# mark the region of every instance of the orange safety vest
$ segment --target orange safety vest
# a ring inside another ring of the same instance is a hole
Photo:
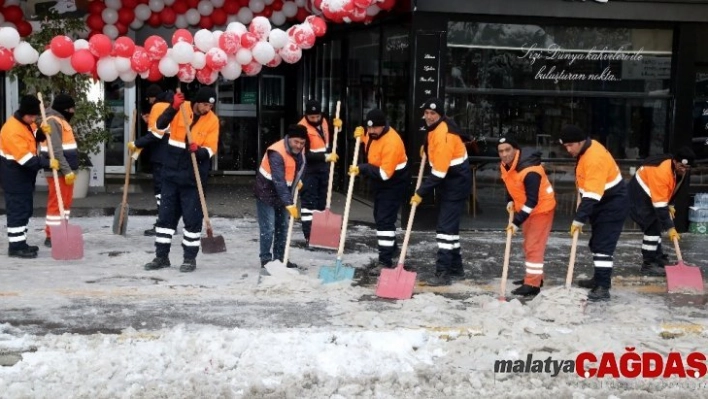
[[[656,166],[652,166],[646,165],[639,168],[635,175],[637,181],[644,191],[651,199],[652,203],[655,208],[659,208],[668,206],[676,186],[676,179],[672,159],[667,159]]]
[[[32,123],[29,127],[12,115],[1,128],[0,133],[0,156],[9,161],[14,161],[23,166],[28,160],[37,155],[36,141],[33,133],[37,128],[36,124]]]
[[[607,149],[598,142],[592,139],[591,144],[579,158],[576,168],[576,181],[577,187],[583,198],[591,198],[600,201],[605,191],[614,187],[622,182],[622,176],[618,167],[614,159]]]
[[[310,152],[319,153],[325,153],[329,149],[330,141],[328,124],[324,116],[322,119],[321,127],[324,137],[324,139],[319,133],[318,129],[310,125],[304,116],[298,123],[300,125],[305,126],[308,132],[309,146]]]
[[[166,127],[167,128],[161,130],[156,127],[157,120],[164,110],[171,106],[171,104],[164,102],[157,102],[152,105],[149,115],[147,123],[148,129],[155,137],[161,139],[165,133],[170,131],[170,126]],[[181,118],[180,110],[178,112],[178,117]]]
[[[268,157],[268,151],[274,151],[280,154],[284,161],[285,169],[285,175],[287,186],[291,187],[296,176],[296,162],[294,157],[287,152],[284,140],[280,140],[269,147],[264,155],[259,169],[259,173],[272,182],[272,177],[271,168]]]
[[[55,115],[51,115],[46,118],[46,121],[53,121],[61,126],[61,130],[62,148],[63,154],[71,169],[74,170],[78,168],[78,148],[71,125],[66,120]],[[47,140],[40,142],[40,152],[48,155],[48,148]],[[58,150],[57,148],[53,148],[55,155]]]
[[[427,137],[428,147],[427,153],[429,158],[429,163],[431,167],[431,173],[439,178],[445,178],[450,167],[462,164],[467,158],[467,152],[461,137],[456,134],[450,133],[447,123],[442,120],[434,130],[429,132]]]
[[[401,170],[405,168],[407,164],[407,157],[404,144],[400,136],[393,128],[389,128],[387,132],[374,141],[366,134],[361,138],[366,149],[367,159],[368,163],[379,168],[381,179],[385,181],[391,178],[397,170]]]
[[[500,164],[501,176],[514,203],[514,208],[515,212],[523,211],[529,214],[535,214],[549,212],[555,209],[556,203],[553,187],[547,177],[544,168],[540,165],[526,167],[520,171],[516,170],[521,152],[517,150],[514,160],[511,165],[510,169],[507,171],[503,163]],[[527,174],[533,172],[537,173],[541,176],[541,180],[539,189],[538,202],[534,208],[530,209],[526,206],[526,193],[524,184],[524,180]]]
[[[190,125],[193,142],[199,146],[205,148],[209,153],[210,157],[216,154],[218,149],[219,129],[219,120],[212,110],[200,117],[196,123],[192,126],[193,114],[192,103],[187,101],[181,106],[185,109],[187,116],[187,120]],[[170,125],[170,138],[168,142],[169,145],[181,148],[186,148],[187,132],[181,110],[178,110]]]

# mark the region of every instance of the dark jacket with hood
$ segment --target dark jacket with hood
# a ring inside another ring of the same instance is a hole
[[[266,155],[270,164],[272,180],[267,179],[264,175],[259,172],[256,173],[256,180],[254,186],[254,194],[256,198],[273,207],[279,208],[293,204],[293,192],[290,190],[295,190],[302,176],[306,165],[306,161],[303,152],[294,155],[288,145],[288,136],[284,136],[285,147],[288,155],[294,159],[296,164],[296,171],[295,178],[291,187],[288,187],[285,176],[285,163],[281,155],[277,151],[267,150]]]

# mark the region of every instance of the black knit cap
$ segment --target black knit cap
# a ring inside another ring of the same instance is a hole
[[[503,136],[499,139],[498,144],[508,144],[512,146],[513,148],[517,149],[521,148],[519,146],[518,140],[512,134],[508,134],[504,136]]]
[[[287,133],[288,138],[296,138],[307,139],[308,137],[307,127],[298,124],[292,124],[288,126]]]
[[[194,98],[193,103],[201,103],[216,104],[216,91],[211,87],[204,86],[199,89]]]
[[[374,108],[367,113],[366,118],[366,126],[371,127],[386,126],[386,116],[383,111],[377,108]]]
[[[151,84],[147,89],[145,94],[147,98],[151,98],[156,97],[161,94],[163,90],[162,89],[159,85],[155,84]]]
[[[445,115],[444,104],[442,100],[438,98],[432,98],[427,100],[421,108],[425,109],[423,110],[429,109],[437,113],[442,116],[444,116]]]
[[[305,107],[305,114],[308,115],[318,115],[322,113],[321,108],[319,101],[315,100],[308,100]]]
[[[51,107],[55,110],[60,111],[65,111],[76,106],[74,99],[70,96],[66,94],[60,94],[55,97]]]
[[[684,146],[675,151],[674,156],[674,160],[675,160],[685,165],[694,166],[694,161],[695,163],[696,156],[693,150],[689,146]]]
[[[559,139],[560,144],[573,143],[581,142],[587,140],[587,135],[578,127],[574,125],[565,125],[561,130],[560,134]]]
[[[31,95],[24,95],[20,100],[18,112],[22,115],[40,115],[40,103],[39,99],[35,96]]]

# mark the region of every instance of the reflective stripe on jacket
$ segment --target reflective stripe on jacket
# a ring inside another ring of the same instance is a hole
[[[79,165],[79,160],[78,149],[73,130],[71,126],[59,112],[49,108],[46,113],[47,115],[47,122],[50,126],[52,133],[47,138],[51,140],[54,157],[59,162],[60,168],[59,173],[66,175],[78,169]],[[43,155],[49,156],[48,152],[47,141],[40,142],[40,150]]]
[[[404,144],[400,136],[394,129],[387,126],[378,138],[372,139],[367,133],[362,137],[362,141],[365,147],[365,151],[367,159],[367,163],[373,166],[372,174],[381,180],[386,181],[392,178],[396,172],[405,169],[407,165],[407,157]]]
[[[556,203],[553,187],[548,179],[544,169],[541,165],[523,166],[519,167],[519,159],[522,153],[520,150],[517,150],[516,155],[508,172],[502,163],[500,166],[501,176],[514,203],[514,208],[515,212],[523,212],[529,215],[534,214],[549,212],[555,209]],[[537,198],[537,203],[532,208],[527,202],[527,195],[524,183],[524,180],[529,173],[537,173],[541,178]]]

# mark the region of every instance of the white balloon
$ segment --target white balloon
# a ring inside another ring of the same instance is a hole
[[[223,30],[217,29],[218,30],[214,30],[212,33],[217,46],[218,46],[219,39],[222,34],[224,33]]]
[[[181,41],[173,45],[171,56],[178,64],[184,64],[189,63],[193,60],[194,56],[194,51],[192,45],[183,41]]]
[[[279,26],[283,25],[286,21],[286,17],[284,13],[280,11],[274,11],[271,16],[270,20],[274,26]]]
[[[249,3],[248,8],[255,13],[258,13],[264,10],[265,6],[265,4],[263,0],[249,0]]]
[[[114,25],[108,24],[103,27],[103,28],[102,32],[111,39],[115,39],[118,37],[119,33],[117,27]]]
[[[192,25],[197,25],[201,19],[201,15],[198,10],[194,9],[189,9],[185,14],[186,19],[189,24]]]
[[[116,10],[111,8],[106,8],[101,12],[102,20],[107,24],[115,24],[118,20],[118,14]]]
[[[67,57],[67,58],[60,59],[60,71],[64,74],[70,76],[74,75],[76,74],[76,70],[72,67],[71,62],[71,57]]]
[[[180,14],[176,16],[175,27],[180,28],[186,28],[190,25],[189,24],[184,14]]]
[[[120,79],[125,82],[130,82],[134,81],[137,77],[137,73],[131,69],[130,71],[127,71],[119,74]]]
[[[150,9],[154,12],[159,12],[163,10],[165,6],[163,0],[149,0],[148,5]]]
[[[141,29],[144,25],[144,21],[141,20],[137,18],[136,18],[131,22],[130,27],[133,30],[137,30]]]
[[[165,5],[166,6],[172,6],[175,2],[175,0],[163,0],[163,2]]]
[[[201,29],[195,33],[194,38],[194,43],[197,48],[203,52],[207,52],[210,49],[217,46],[218,43],[214,36],[212,32],[206,29]]]
[[[12,22],[7,21],[0,23],[0,27],[4,27],[16,29],[17,28],[16,25]]]
[[[266,42],[261,41],[256,44],[252,50],[253,59],[254,59],[259,63],[264,65],[271,61],[275,56],[275,50],[272,45]]]
[[[111,8],[115,10],[117,10],[121,9],[122,5],[122,4],[121,0],[105,0],[104,3],[105,4],[107,8]]]
[[[249,27],[249,31],[253,33],[257,36],[259,40],[263,40],[267,39],[271,29],[271,25],[269,20],[262,16],[258,16],[253,18]]]
[[[113,81],[117,79],[119,74],[116,67],[113,57],[107,56],[109,57],[104,57],[98,60],[97,67],[97,73],[99,77],[104,81],[109,82]]]
[[[238,19],[241,23],[245,24],[249,24],[253,18],[253,11],[250,10],[252,9],[245,7],[241,7],[243,8],[240,8],[237,14]]]
[[[83,49],[88,49],[89,47],[89,43],[87,40],[83,39],[76,39],[78,40],[74,41],[74,47],[75,51]]]
[[[43,75],[48,76],[53,76],[59,73],[61,66],[60,59],[53,55],[52,50],[45,50],[39,57],[37,61],[37,66],[39,70]]]
[[[136,18],[142,21],[145,21],[149,19],[152,13],[152,11],[148,5],[146,4],[140,4],[138,5],[137,5],[134,12]]]
[[[171,77],[176,76],[179,70],[179,64],[173,60],[174,59],[167,57],[163,57],[158,64],[158,68],[162,75],[166,77]]]
[[[211,2],[215,9],[216,8],[221,8],[225,4],[225,0],[211,0]]]
[[[366,15],[369,16],[375,16],[380,12],[380,8],[376,5],[374,4],[366,8]]]
[[[36,63],[39,57],[39,53],[27,42],[22,42],[14,48],[13,53],[16,63],[23,65],[32,64]]]
[[[228,14],[226,21],[227,26],[232,23],[237,22],[238,22],[238,18],[237,15],[233,14],[229,15]]]
[[[295,0],[296,5],[301,8],[306,6],[307,2],[307,0]]]
[[[279,49],[283,47],[287,44],[288,40],[288,36],[286,32],[280,29],[275,28],[271,31],[269,36],[268,41],[275,50]]]
[[[241,64],[239,64],[233,56],[230,56],[227,61],[227,64],[222,68],[220,72],[225,79],[230,80],[234,80],[239,78],[241,74],[242,70]]]
[[[240,36],[242,34],[248,31],[247,27],[242,23],[240,22],[232,22],[230,23],[229,23],[226,29],[226,31],[234,32]]]
[[[240,64],[242,65],[246,65],[250,63],[252,61],[253,57],[251,51],[247,49],[243,48],[242,48],[237,51],[237,52],[235,56],[236,61]]]
[[[270,5],[273,4],[274,0],[264,0],[264,4],[266,5]]]
[[[138,75],[143,79],[147,79],[148,78],[150,74],[150,70],[144,72],[142,72]]]
[[[208,0],[202,0],[197,4],[197,9],[202,16],[207,16],[211,15],[214,9],[214,7],[212,3]]]
[[[4,3],[4,7],[7,7],[13,5],[20,5],[20,0],[6,0]]]
[[[2,27],[4,28],[0,28],[0,46],[9,49],[13,49],[20,44],[20,36],[17,30],[12,28],[6,27]]]
[[[0,13],[0,24],[4,22],[5,22],[5,20],[4,16]]]
[[[288,18],[296,17],[295,16],[298,11],[298,7],[295,2],[289,1],[283,2],[283,6],[281,10],[284,15]]]
[[[196,69],[200,69],[204,68],[205,65],[206,67],[206,58],[205,54],[199,51],[195,51],[194,54],[193,58],[190,64]]]
[[[131,66],[131,62],[130,58],[124,57],[116,57],[115,56],[114,61],[116,68],[120,75],[121,74],[128,71],[132,70]]]

